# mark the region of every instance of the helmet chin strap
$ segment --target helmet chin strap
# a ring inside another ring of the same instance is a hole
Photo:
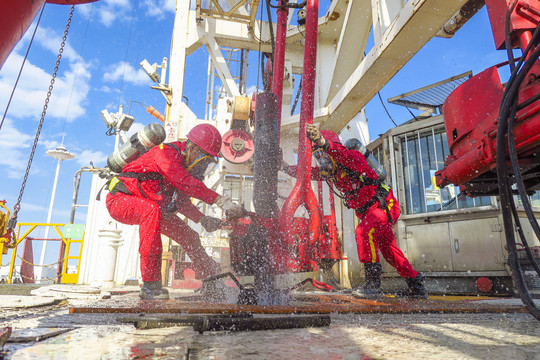
[[[317,160],[319,164],[319,171],[322,177],[327,178],[331,177],[335,173],[337,166],[335,161],[321,148],[318,148],[313,151],[313,154]]]
[[[184,153],[186,161],[186,169],[189,174],[194,168],[194,167],[202,161],[208,161],[208,165],[203,169],[205,170],[211,162],[217,163],[216,159],[212,156],[203,151],[202,149],[192,142],[188,140],[187,144],[185,148]],[[190,159],[198,149],[200,153],[196,155],[194,159]],[[200,177],[200,175],[204,176],[204,170],[202,174],[194,174],[195,177]]]

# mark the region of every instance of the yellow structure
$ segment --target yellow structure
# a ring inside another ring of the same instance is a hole
[[[50,226],[54,228],[59,236],[65,247],[63,259],[61,259],[62,263],[61,282],[67,284],[76,284],[78,280],[84,239],[84,231],[81,232],[80,236],[73,236],[70,231],[73,224],[64,225],[66,224],[46,223],[17,223],[16,240],[14,244],[9,246],[12,250],[9,274],[8,276],[7,283],[12,283],[12,278],[16,261],[18,245],[24,240],[38,227],[46,227]],[[71,274],[67,273],[68,265],[69,260],[77,260],[77,271]],[[79,244],[79,249],[78,254],[73,256],[69,256],[71,248],[75,244]],[[7,254],[7,246],[1,243],[4,251],[0,256],[0,263],[1,261],[1,255],[3,254]],[[66,236],[61,230],[62,227],[66,228],[64,232],[72,236]],[[29,264],[33,266],[42,266],[35,264]],[[0,216],[0,225],[2,224]],[[21,236],[23,228],[25,229]],[[48,266],[55,264],[43,265]]]

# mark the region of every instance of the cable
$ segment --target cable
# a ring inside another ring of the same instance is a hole
[[[397,124],[392,117],[389,112],[385,105],[381,95],[380,96],[380,91],[378,91],[377,94],[382,105],[385,111],[392,122],[396,127],[398,126]],[[407,108],[407,109],[413,117],[417,120],[418,120],[410,110],[410,109]],[[364,50],[363,55],[365,59],[366,54]]]
[[[118,102],[119,107],[120,106],[122,94],[123,92],[123,86],[125,74],[125,71],[127,63],[127,59],[130,45],[132,29],[135,15],[135,10],[137,6],[137,0],[135,0],[135,3],[132,11],[132,15],[130,28],[129,30],[128,41],[125,54],[123,71],[121,80],[120,91]]]
[[[377,94],[383,107],[386,112],[388,116],[392,122],[396,127],[398,126],[397,124],[391,116],[385,105],[383,100],[380,94],[380,92],[377,92]],[[411,111],[411,113],[414,117],[414,113],[413,115]],[[410,110],[408,111],[410,112]]]
[[[39,26],[42,15],[46,4],[43,4],[33,33],[28,46],[22,63],[15,83],[8,101],[2,120],[0,124],[0,130],[1,130],[13,97],[14,93],[16,89],[26,61],[32,44],[36,33]]]
[[[270,0],[266,0],[267,8],[267,12],[268,22],[270,34],[272,50],[271,58],[272,62],[272,64],[274,64],[275,44],[275,40],[273,28],[272,24],[271,7]]]
[[[525,188],[519,167],[513,129],[517,110],[520,87],[527,74],[540,54],[540,49],[535,50],[529,58],[525,61],[533,45],[537,43],[540,35],[539,26],[535,31],[518,64],[514,66],[513,56],[511,49],[509,27],[510,14],[515,5],[511,2],[505,21],[506,48],[510,47],[508,52],[511,75],[503,94],[499,111],[496,144],[496,169],[499,185],[499,193],[501,204],[501,209],[508,251],[508,261],[518,293],[523,303],[534,317],[540,320],[540,310],[533,301],[528,291],[518,257],[514,231],[514,225],[513,218],[519,224],[518,214],[515,208],[506,160],[506,138],[508,133],[508,146],[515,180],[527,215],[537,235],[538,223],[529,216],[529,212],[532,211]],[[527,249],[528,245],[525,240],[522,245]],[[521,237],[520,225],[518,231]]]
[[[77,82],[78,68],[79,70],[82,59],[82,55],[84,54],[84,50],[87,38],[88,30],[90,22],[92,19],[95,2],[91,4],[90,12],[84,33],[83,40],[80,50],[81,57],[80,57],[75,70],[73,84],[70,94],[67,107],[62,130],[62,134],[64,134],[71,102],[76,82]],[[62,142],[63,144],[63,137]]]
[[[252,27],[250,30],[253,35],[258,41],[258,62],[262,61],[261,60],[262,55],[261,50],[261,45],[262,41],[258,38],[256,37],[255,32]],[[259,92],[260,86],[259,88],[260,72],[258,71],[264,71],[261,67],[257,66],[257,83],[256,88],[257,93]],[[260,36],[262,36],[262,28],[261,24],[262,24],[263,5],[261,3],[260,21],[259,28],[260,32]]]
[[[300,81],[296,96],[294,101],[293,106],[292,106],[290,115],[292,116],[293,115],[295,110],[301,93],[302,85],[302,78],[300,78]]]

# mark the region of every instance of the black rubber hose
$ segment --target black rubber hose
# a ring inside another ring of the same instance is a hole
[[[517,108],[517,100],[519,93],[519,88],[532,64],[527,61],[523,68],[520,68],[523,60],[526,56],[524,54],[517,66],[513,69],[511,77],[504,91],[499,112],[498,126],[496,144],[496,169],[499,185],[499,191],[503,221],[508,251],[508,260],[512,273],[513,278],[520,297],[522,301],[529,311],[536,319],[540,320],[540,311],[536,306],[528,291],[519,262],[515,240],[511,209],[515,206],[512,195],[511,186],[508,180],[508,170],[506,166],[506,139],[508,123],[509,118],[514,116]],[[529,52],[533,42],[531,41],[526,50],[527,54]],[[537,27],[535,35],[539,32]],[[535,50],[533,55],[537,55]]]

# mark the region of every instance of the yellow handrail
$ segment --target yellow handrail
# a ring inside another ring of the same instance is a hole
[[[32,233],[39,226],[52,227],[55,229],[61,240],[66,246],[64,253],[63,259],[61,259],[62,263],[62,283],[77,283],[80,267],[80,263],[82,251],[82,246],[84,239],[84,232],[81,240],[71,240],[71,238],[65,238],[60,228],[65,226],[65,224],[57,223],[18,223],[16,232],[17,236],[15,243],[13,245],[9,273],[7,281],[9,284],[12,283],[12,279],[17,255],[17,246]],[[77,272],[74,274],[67,274],[68,259],[78,259]],[[71,243],[81,243],[79,256],[68,256]],[[21,231],[21,227],[29,226],[22,236],[20,235]],[[0,264],[1,262],[2,253],[0,253]],[[33,266],[39,266],[35,264],[29,264]],[[67,279],[63,279],[65,275]]]

